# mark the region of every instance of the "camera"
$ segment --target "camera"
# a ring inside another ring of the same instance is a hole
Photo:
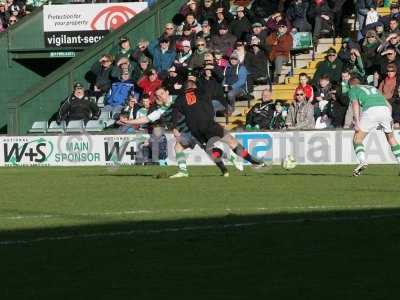
[[[232,88],[232,86],[230,85],[224,84],[223,87],[225,93],[228,93]]]

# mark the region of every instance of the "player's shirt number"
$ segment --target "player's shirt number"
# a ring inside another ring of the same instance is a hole
[[[187,104],[190,106],[196,103],[197,102],[197,98],[195,93],[193,93],[189,92],[191,93],[186,93],[185,97],[186,97]]]

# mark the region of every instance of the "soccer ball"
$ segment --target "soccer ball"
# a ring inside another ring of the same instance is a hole
[[[285,170],[289,170],[293,169],[297,166],[297,162],[294,158],[293,155],[289,155],[284,159],[282,161],[282,166]]]

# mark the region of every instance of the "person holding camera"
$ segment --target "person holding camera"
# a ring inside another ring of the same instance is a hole
[[[361,79],[364,79],[366,74],[364,67],[364,66],[361,55],[358,49],[354,48],[350,50],[350,58],[346,61],[344,61],[344,69],[347,69],[351,71],[349,72],[355,75]]]
[[[206,62],[200,76],[197,81],[198,85],[199,92],[202,93],[204,101],[212,103],[215,113],[218,111],[226,111],[228,105],[226,100],[224,94],[223,88],[221,84],[223,77],[221,79],[221,73],[215,65],[211,62]]]
[[[90,70],[86,75],[86,79],[91,83],[91,89],[94,93],[97,99],[102,96],[110,89],[112,82],[111,77],[111,73],[113,68],[113,64],[114,60],[112,54],[104,54],[98,61],[93,64]]]
[[[330,126],[332,122],[332,100],[335,95],[336,91],[332,87],[329,76],[327,75],[322,75],[319,80],[319,83],[316,89],[314,101],[314,117],[316,121],[315,128],[318,129],[322,129],[326,128]]]
[[[184,84],[187,79],[187,69],[182,67],[182,66],[177,65],[173,65],[169,70],[168,75],[163,81],[162,85],[168,90],[170,95],[177,95],[182,92],[182,88]]]
[[[237,98],[245,94],[247,86],[247,80],[248,72],[245,65],[239,63],[239,58],[238,54],[234,51],[231,55],[229,61],[229,65],[225,68],[224,73],[225,78],[223,82],[224,88],[227,95],[229,107],[228,108],[228,113],[233,113],[235,104]]]
[[[248,33],[250,32],[251,28],[251,24],[247,16],[246,8],[242,6],[238,6],[236,9],[236,16],[234,20],[229,24],[230,32],[239,40],[243,40]]]
[[[249,73],[247,78],[248,84],[248,91],[252,93],[254,84],[269,84],[271,81],[269,77],[268,70],[268,63],[266,58],[267,52],[265,47],[257,36],[253,35],[251,37],[249,45],[246,47],[247,49],[244,59],[244,64]]]

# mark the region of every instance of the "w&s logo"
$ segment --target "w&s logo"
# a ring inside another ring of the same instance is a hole
[[[31,164],[38,163],[42,163],[46,162],[55,149],[52,142],[48,141],[43,138],[39,138],[39,139],[24,143],[3,143],[4,151],[4,160],[6,164],[17,165],[21,163],[26,163]]]

